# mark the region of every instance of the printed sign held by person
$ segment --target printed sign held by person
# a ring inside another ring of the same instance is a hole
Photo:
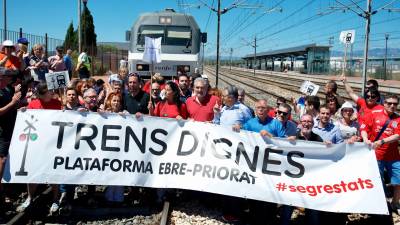
[[[69,82],[69,76],[68,71],[62,71],[58,72],[48,73],[45,74],[46,78],[46,82],[49,90],[53,90],[61,88],[65,88]]]
[[[318,92],[319,88],[319,85],[317,85],[309,81],[304,81],[301,86],[300,89],[301,92],[307,95],[315,96]]]

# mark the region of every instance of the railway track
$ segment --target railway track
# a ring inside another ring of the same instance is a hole
[[[333,77],[331,76],[319,75],[315,75],[301,74],[293,71],[285,72],[268,71],[262,70],[256,70],[256,76],[266,77],[265,75],[276,77],[279,79],[287,79],[293,81],[297,81],[300,85],[303,81],[307,80],[311,81],[316,84],[322,87],[326,84],[326,82],[333,79],[338,77],[337,76]],[[379,89],[382,94],[400,94],[400,85],[394,85],[390,82],[381,83],[379,85]],[[359,82],[348,80],[348,82],[356,93],[361,93],[362,84]],[[246,72],[246,74],[253,76],[253,70],[246,69],[242,68],[233,68],[233,70]],[[344,92],[344,87],[341,81],[338,82],[338,90]],[[223,69],[227,70],[227,67],[223,67]]]
[[[285,97],[290,102],[290,97],[294,97],[303,95],[299,89],[301,85],[305,80],[309,80],[321,87],[317,95],[322,100],[326,98],[323,89],[326,82],[331,79],[325,77],[315,78],[315,76],[298,74],[290,74],[277,72],[267,73],[264,71],[260,71],[263,73],[257,73],[255,77],[252,72],[240,68],[230,70],[226,68],[221,68],[219,75],[224,82],[231,83],[226,79],[228,79],[266,94],[275,98],[279,96]],[[383,95],[392,94],[400,94],[400,87],[380,85],[380,90]],[[352,101],[345,91],[343,85],[339,84],[338,87],[338,92],[346,101]],[[361,92],[361,88],[357,86],[361,84],[354,82],[349,82],[355,92]],[[261,85],[273,86],[279,88],[279,91],[271,91]],[[205,70],[215,76],[215,71],[213,67],[206,67]],[[282,95],[286,92],[294,94],[297,96],[289,95],[289,97]],[[250,93],[248,96],[254,101],[254,97]],[[257,86],[250,83],[257,82]]]
[[[275,99],[280,96],[279,94],[272,92],[265,91],[265,89],[263,89],[254,85],[252,85],[242,81],[243,80],[233,78],[223,72],[222,72],[219,74],[223,76],[224,77],[220,77],[219,80],[226,83],[230,85],[234,83],[231,81],[234,81],[235,83],[239,83],[244,86],[249,87],[253,90],[252,92],[250,92],[246,90],[246,97],[249,98],[252,103],[255,103],[261,97],[256,97],[262,95],[266,95],[270,96]],[[212,70],[208,68],[205,68],[205,72],[206,71],[209,73],[213,74],[216,73]],[[258,93],[256,94],[254,94],[254,90]]]
[[[147,224],[152,225],[157,224],[164,225],[169,224],[173,208],[169,201],[164,201],[162,205],[162,211],[160,212],[151,208],[151,206],[143,206],[131,207],[123,206],[115,208],[115,207],[100,206],[97,208],[93,208],[77,205],[76,204],[69,215],[61,215],[57,213],[54,215],[48,215],[49,204],[51,204],[52,195],[51,187],[47,188],[33,199],[31,204],[25,211],[17,213],[12,217],[7,220],[4,224],[10,225],[33,224],[87,224],[80,221],[91,221],[87,223],[94,224],[93,221],[100,220],[104,221],[98,221],[98,224],[124,224],[130,220],[132,220],[132,224]],[[153,217],[153,219],[146,219],[154,221],[150,223],[146,222],[141,222],[141,218],[145,217]],[[140,218],[135,220],[140,222],[137,223],[133,222],[135,217],[139,217]],[[121,221],[117,221],[113,218],[121,218]],[[114,219],[114,221],[108,220],[106,219]]]
[[[250,91],[246,90],[246,97],[250,98],[252,102],[256,102],[259,99],[264,98],[268,100],[269,104],[274,104],[275,99],[278,97],[284,97],[290,104],[291,100],[291,97],[298,97],[303,94],[299,91],[299,87],[293,84],[289,84],[282,82],[273,80],[269,80],[253,76],[251,77],[248,76],[239,72],[234,72],[223,70],[221,70],[219,74],[219,80],[220,80],[228,84],[240,84],[239,86],[251,88],[249,89],[254,90],[258,93],[254,95],[254,91]],[[206,71],[214,76],[215,72],[212,68],[205,68],[205,72]],[[284,96],[283,94],[284,92],[288,93],[294,93],[297,95],[290,95]],[[265,85],[272,87],[273,85],[275,91],[271,91],[271,88],[267,88]],[[324,95],[322,93],[318,93],[318,96],[323,99]],[[257,85],[251,83],[253,82],[257,82]],[[269,96],[271,97],[264,97]]]

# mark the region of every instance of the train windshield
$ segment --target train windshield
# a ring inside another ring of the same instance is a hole
[[[164,26],[148,25],[140,26],[137,41],[137,45],[145,45],[145,36],[149,37],[154,38],[162,37],[162,45],[183,46],[188,47],[192,45],[191,38],[192,40],[192,33],[190,27],[178,26]]]
[[[186,46],[187,47],[191,46],[191,41],[192,35],[190,27],[167,27],[167,32],[165,44],[168,45]]]
[[[165,34],[164,27],[160,26],[152,26],[146,25],[148,26],[142,26],[139,28],[138,39],[138,44],[140,45],[144,45],[145,43],[145,37],[157,38],[162,37],[164,40],[164,32]],[[163,39],[163,43],[164,41]]]

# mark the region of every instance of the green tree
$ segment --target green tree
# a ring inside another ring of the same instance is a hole
[[[87,49],[89,54],[92,55],[96,55],[97,40],[97,36],[95,32],[95,27],[93,22],[93,18],[86,4],[84,4],[83,12],[82,12],[81,16],[82,34],[81,32],[82,38],[81,37],[82,43],[82,49]]]
[[[67,30],[67,31],[64,42],[63,47],[64,45],[64,49],[73,49],[77,50],[78,49],[77,36],[75,31],[74,30],[73,24],[72,21],[71,22]]]

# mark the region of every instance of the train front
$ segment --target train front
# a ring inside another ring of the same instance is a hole
[[[130,32],[127,33],[127,37],[130,41],[130,48],[128,57],[130,72],[135,72],[144,78],[150,78],[151,65],[143,61],[143,57],[145,42],[145,37],[157,38],[162,37],[161,50],[161,58],[162,62],[154,64],[154,73],[159,73],[165,77],[173,77],[179,73],[184,73],[189,75],[195,72],[195,68],[199,68],[199,62],[200,42],[206,42],[206,34],[201,33],[199,28],[196,22],[192,16],[178,13],[171,9],[160,12],[142,14],[134,24]]]

